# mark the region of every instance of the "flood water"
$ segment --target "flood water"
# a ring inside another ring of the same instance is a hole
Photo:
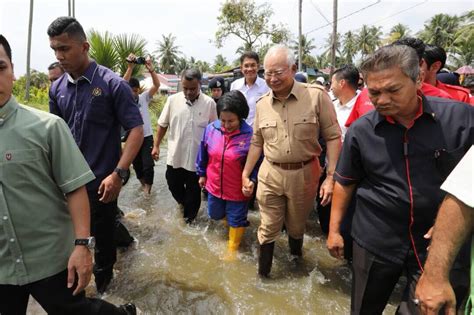
[[[308,221],[304,244],[303,264],[298,265],[290,261],[287,237],[284,233],[276,243],[271,279],[261,281],[257,276],[257,247],[256,230],[259,224],[258,211],[249,211],[250,226],[246,230],[239,252],[237,261],[228,263],[219,259],[227,247],[227,229],[221,223],[208,219],[206,209],[207,203],[203,200],[199,214],[194,226],[186,225],[168,189],[165,179],[165,151],[155,167],[155,183],[150,197],[144,198],[139,182],[132,176],[120,195],[119,205],[126,214],[124,221],[132,234],[138,241],[133,248],[119,254],[114,279],[108,292],[103,298],[114,303],[134,302],[143,314],[350,314],[350,269],[342,263],[330,257],[325,247],[325,240],[314,217]],[[29,314],[42,314],[38,306],[31,303]],[[386,309],[385,314],[394,314],[395,308],[390,304]],[[89,294],[95,291],[92,285],[88,289]]]

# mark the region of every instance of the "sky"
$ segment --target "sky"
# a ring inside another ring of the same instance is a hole
[[[171,33],[177,37],[176,43],[184,56],[206,61],[212,64],[216,55],[221,54],[230,62],[239,58],[235,51],[242,44],[238,40],[229,38],[221,49],[216,48],[213,41],[218,25],[217,18],[223,0],[76,0],[75,15],[86,31],[92,28],[101,32],[108,31],[114,34],[129,33],[137,33],[148,41],[146,48],[150,53],[157,49],[157,42],[165,35]],[[474,9],[474,2],[470,0],[447,0],[443,1],[433,0],[364,0],[338,0],[338,18],[347,17],[338,21],[338,32],[342,34],[348,30],[357,31],[363,24],[381,26],[385,35],[394,24],[401,23],[409,26],[413,33],[418,32],[433,15],[441,13],[458,15]],[[0,31],[9,41],[12,48],[16,75],[21,77],[26,71],[26,60],[29,6],[29,0],[0,0]],[[46,31],[49,24],[57,17],[68,14],[68,0],[34,0],[31,68],[45,72],[49,64],[55,60]],[[327,21],[332,21],[333,0],[303,0],[303,33],[313,40],[317,48],[313,53],[320,53],[332,29]],[[271,18],[271,23],[284,23],[296,39],[298,32],[298,0],[256,0],[256,4],[270,3],[274,14]]]

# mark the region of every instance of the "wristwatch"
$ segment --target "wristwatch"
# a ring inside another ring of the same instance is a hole
[[[117,167],[117,168],[114,169],[114,172],[118,174],[122,181],[122,185],[124,185],[128,182],[130,175],[130,170],[128,170]]]
[[[76,239],[74,243],[75,246],[86,246],[88,249],[93,250],[95,247],[95,237],[92,236],[84,239]]]

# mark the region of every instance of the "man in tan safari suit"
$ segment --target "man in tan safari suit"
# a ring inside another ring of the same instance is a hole
[[[333,174],[340,151],[341,133],[333,106],[327,93],[319,86],[302,84],[293,80],[296,69],[294,54],[285,46],[278,45],[271,48],[265,56],[264,64],[266,81],[271,90],[257,102],[253,139],[243,173],[243,192],[247,194],[253,190],[254,185],[248,177],[262,152],[265,157],[259,171],[257,197],[260,206],[261,222],[258,232],[260,247],[258,273],[267,278],[271,268],[275,241],[278,237],[284,223],[289,236],[290,253],[297,258],[301,257],[305,224],[313,205],[318,189],[318,184],[321,170],[318,159],[321,149],[318,140],[320,132],[327,143],[328,176],[321,186],[320,193],[324,204],[330,202],[334,185]]]

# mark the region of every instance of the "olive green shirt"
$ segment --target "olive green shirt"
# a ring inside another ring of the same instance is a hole
[[[28,107],[20,106],[12,96],[9,101],[0,109],[0,284],[23,285],[49,277],[66,269],[69,256],[73,250],[74,232],[71,218],[67,205],[65,195],[93,180],[94,176],[73,139],[68,127],[60,117]]]

